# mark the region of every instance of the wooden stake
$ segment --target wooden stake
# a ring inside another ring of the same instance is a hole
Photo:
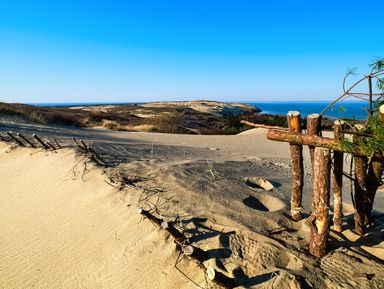
[[[172,225],[167,222],[163,221],[161,224],[161,227],[167,231],[175,240],[178,243],[183,243],[185,240],[186,242],[186,237],[177,229]]]
[[[207,260],[208,259],[208,255],[206,251],[202,250],[201,248],[195,247],[191,245],[186,245],[188,246],[182,246],[182,251],[184,254],[185,255],[189,257],[197,260],[201,263]]]
[[[54,143],[55,142],[59,149],[61,149],[62,148],[58,141],[54,138],[53,139]]]
[[[150,213],[149,211],[142,209],[144,208],[139,208],[138,211],[138,213],[142,215],[154,223],[158,228],[162,226],[161,225],[163,221],[162,219],[158,218]]]
[[[25,144],[23,143],[19,140],[9,131],[5,132],[8,133],[6,134],[12,138],[10,139],[13,139],[17,143],[22,146],[25,147]]]
[[[33,148],[34,148],[36,147],[33,142],[30,141],[30,140],[20,133],[17,133],[17,136],[24,140],[26,142]]]
[[[342,232],[342,192],[343,170],[343,163],[344,157],[343,152],[334,151],[333,156],[333,161],[334,165],[333,172],[333,191],[334,215],[333,213],[334,230],[338,232]],[[340,141],[343,134],[342,130],[344,122],[339,120],[336,120],[333,127],[335,140]]]
[[[327,240],[329,233],[329,223],[330,225],[329,208],[330,182],[330,168],[331,164],[330,157],[330,150],[316,147],[314,154],[314,170],[313,193],[313,211],[311,217],[308,219],[311,230],[309,250],[312,255],[318,257],[322,257],[326,255],[327,245]]]
[[[364,226],[374,226],[374,221],[371,215],[373,207],[375,197],[377,189],[381,184],[381,179],[384,165],[383,161],[377,160],[372,160],[368,167],[367,184],[367,190],[365,206],[365,213]],[[384,105],[380,105],[378,113],[378,118],[380,125],[384,125]]]
[[[291,215],[293,219],[297,221],[303,219],[301,214],[302,210],[302,196],[304,175],[303,160],[302,145],[292,144],[291,142],[290,148],[291,152],[292,170],[292,181],[291,204]],[[301,131],[301,123],[300,112],[294,111],[289,111],[287,115],[288,127],[290,132],[299,134]]]
[[[234,279],[227,276],[220,272],[216,271],[213,267],[209,266],[206,271],[206,276],[207,274],[208,279],[217,284],[225,288],[233,288],[237,286],[237,285]]]
[[[46,142],[47,146],[48,146],[54,150],[56,150],[56,148],[48,141]]]
[[[321,133],[321,116],[318,114],[311,114],[307,116],[307,134],[310,135],[314,135],[319,136]],[[309,150],[312,167],[312,171],[313,171],[314,157],[314,151],[315,147],[313,146],[309,146]]]
[[[365,231],[364,221],[365,217],[365,207],[367,187],[367,157],[360,156],[354,155],[355,171],[355,193],[354,197],[355,201],[355,211],[354,215],[355,223],[355,232],[360,235],[364,235]],[[360,143],[361,138],[357,135],[354,135],[353,140],[355,145],[358,146]]]
[[[37,134],[33,134],[32,136],[44,147],[44,149],[48,150],[49,148],[49,146],[43,142]]]

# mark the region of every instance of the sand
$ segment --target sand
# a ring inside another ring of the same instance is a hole
[[[290,167],[288,145],[265,140],[265,130],[257,129],[234,136],[202,136],[134,133],[14,124],[12,128],[28,133],[37,131],[48,136],[56,135],[63,144],[71,144],[69,136],[76,136],[92,142],[94,148],[105,157],[111,168],[96,167],[87,157],[70,147],[53,152],[27,148],[16,148],[6,143],[0,143],[0,288],[219,288],[206,280],[203,267],[185,257],[181,258],[171,237],[138,214],[139,207],[152,210],[156,216],[170,222],[190,237],[193,245],[207,251],[210,259],[203,263],[204,267],[213,266],[217,270],[235,279],[240,288],[381,288],[384,283],[384,220],[382,216],[377,219],[378,227],[361,238],[357,237],[351,230],[353,212],[346,193],[345,218],[345,231],[338,235],[332,234],[329,254],[318,261],[307,254],[308,230],[305,220],[296,223],[289,219]],[[244,180],[250,177],[264,177],[276,186],[271,192],[248,186]],[[304,203],[307,214],[310,207],[310,168],[306,154],[306,181]],[[383,214],[383,192],[379,191],[375,215]],[[118,175],[126,180],[123,186],[117,181]],[[367,278],[360,278],[362,273],[369,274]]]

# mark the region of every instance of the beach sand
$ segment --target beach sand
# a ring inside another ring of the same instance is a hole
[[[70,137],[77,136],[88,142],[111,164],[108,168],[97,166],[84,155],[70,147],[55,151],[15,147],[7,143],[0,143],[0,288],[220,288],[205,279],[205,267],[211,266],[235,280],[240,288],[381,288],[384,283],[384,242],[383,191],[379,191],[376,202],[377,228],[359,239],[351,230],[353,208],[345,191],[345,231],[341,234],[331,233],[330,253],[319,261],[307,253],[309,230],[305,220],[294,222],[289,219],[290,177],[289,148],[287,144],[267,141],[264,129],[255,129],[233,136],[176,135],[149,133],[112,132],[104,130],[32,125],[6,122],[1,129],[26,132],[38,132],[46,136],[55,136],[63,144],[73,144]],[[140,207],[152,211],[158,217],[168,221],[189,237],[193,245],[207,251],[208,259],[203,265],[180,255],[171,236],[164,230],[157,227],[138,213]],[[311,171],[306,151],[306,179],[303,203],[308,215],[311,202]],[[248,186],[245,180],[250,177],[261,177],[269,180],[275,187],[271,192]]]

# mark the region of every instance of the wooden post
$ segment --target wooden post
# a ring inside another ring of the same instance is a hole
[[[313,211],[311,216],[308,220],[311,228],[309,250],[312,255],[318,257],[322,257],[326,255],[327,244],[327,240],[329,233],[329,227],[330,221],[329,212],[330,178],[330,169],[331,165],[330,156],[330,150],[328,149],[315,147],[314,156],[314,170],[313,193]]]
[[[225,288],[233,288],[237,286],[237,285],[234,279],[227,276],[220,272],[216,271],[213,267],[209,266],[206,271],[206,276],[207,274],[208,279],[217,284]]]
[[[162,219],[158,218],[150,213],[149,211],[142,209],[144,208],[139,208],[138,211],[138,213],[142,215],[148,219],[158,227],[158,228],[161,227],[161,223],[164,221]]]
[[[338,232],[342,232],[342,194],[343,172],[343,164],[344,156],[343,152],[334,151],[333,156],[333,161],[334,165],[333,172],[333,199],[334,207],[333,214],[334,230]],[[333,127],[335,140],[340,141],[343,134],[342,130],[344,122],[339,120],[336,120]]]
[[[319,136],[321,133],[321,116],[318,114],[311,114],[307,116],[307,134],[310,135],[314,135]],[[314,151],[315,147],[313,146],[309,146],[309,150],[312,168],[312,172],[313,172],[314,160]]]
[[[355,232],[360,235],[364,235],[365,229],[364,223],[365,215],[365,206],[367,187],[367,157],[354,155],[355,173],[355,192],[354,196],[355,202],[355,211],[354,215],[355,223]],[[357,135],[354,135],[353,139],[355,146],[359,146],[361,137]]]
[[[201,248],[195,247],[191,245],[185,245],[187,246],[182,246],[182,250],[183,254],[189,257],[197,260],[201,263],[207,260],[208,259],[208,255],[206,251],[202,250]]]
[[[182,243],[186,241],[187,240],[185,236],[176,228],[172,225],[165,221],[161,223],[161,227],[167,231],[175,240],[178,243]]]
[[[10,139],[13,139],[17,143],[22,146],[25,147],[25,144],[23,143],[19,140],[9,131],[5,132],[8,133],[6,134],[12,138]]]
[[[33,134],[32,136],[44,147],[44,149],[48,150],[49,148],[49,146],[43,142],[37,134]]]
[[[33,148],[37,147],[30,141],[30,140],[20,133],[17,133],[17,136],[24,140],[26,142]]]
[[[59,149],[61,149],[62,148],[58,141],[54,138],[53,139],[54,143],[55,142]]]
[[[303,180],[304,182],[303,174],[304,176],[303,160],[302,145],[292,144],[291,142],[290,146],[292,166],[292,181],[291,204],[291,215],[294,220],[298,221],[302,219],[302,214],[301,216],[302,208],[302,202]],[[287,118],[289,131],[297,134],[301,133],[301,121],[300,112],[294,111],[288,111]]]
[[[378,188],[381,184],[381,178],[383,171],[383,165],[384,167],[383,161],[377,160],[372,160],[368,167],[367,184],[367,190],[365,206],[365,213],[364,226],[374,226],[374,221],[371,215],[373,207],[374,199]],[[380,105],[378,113],[378,120],[380,125],[384,126],[384,105]]]
[[[46,143],[48,147],[53,148],[51,149],[56,150],[56,148],[52,145],[54,144],[51,144],[48,140]]]

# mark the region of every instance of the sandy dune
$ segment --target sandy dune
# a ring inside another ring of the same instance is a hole
[[[190,136],[135,133],[122,133],[64,128],[42,129],[48,135],[58,135],[63,143],[69,143],[69,136],[76,135],[93,142],[93,147],[104,156],[113,167],[106,169],[94,166],[86,157],[70,148],[49,152],[38,149],[14,148],[8,144],[0,143],[0,288],[217,288],[205,280],[203,267],[185,257],[175,265],[179,256],[172,239],[164,230],[159,230],[147,219],[142,220],[137,212],[137,208],[154,209],[156,215],[172,223],[190,237],[192,244],[208,251],[209,259],[204,262],[236,280],[239,287],[248,288],[381,288],[384,283],[383,255],[384,247],[383,241],[384,217],[377,218],[378,228],[353,243],[347,239],[358,239],[349,229],[351,225],[351,209],[346,205],[346,230],[343,235],[332,235],[331,252],[319,261],[314,259],[307,254],[308,227],[304,221],[295,223],[285,216],[289,213],[290,167],[287,145],[266,141],[263,130],[256,130],[235,136]],[[254,176],[265,177],[276,186],[271,192],[248,186],[243,179]],[[308,213],[310,206],[310,176],[307,172],[306,194],[304,204]],[[383,212],[380,191],[376,215]],[[125,185],[119,190],[118,175],[125,177]],[[29,132],[40,128],[19,126],[20,131]],[[368,273],[370,278],[358,278],[357,273]]]

